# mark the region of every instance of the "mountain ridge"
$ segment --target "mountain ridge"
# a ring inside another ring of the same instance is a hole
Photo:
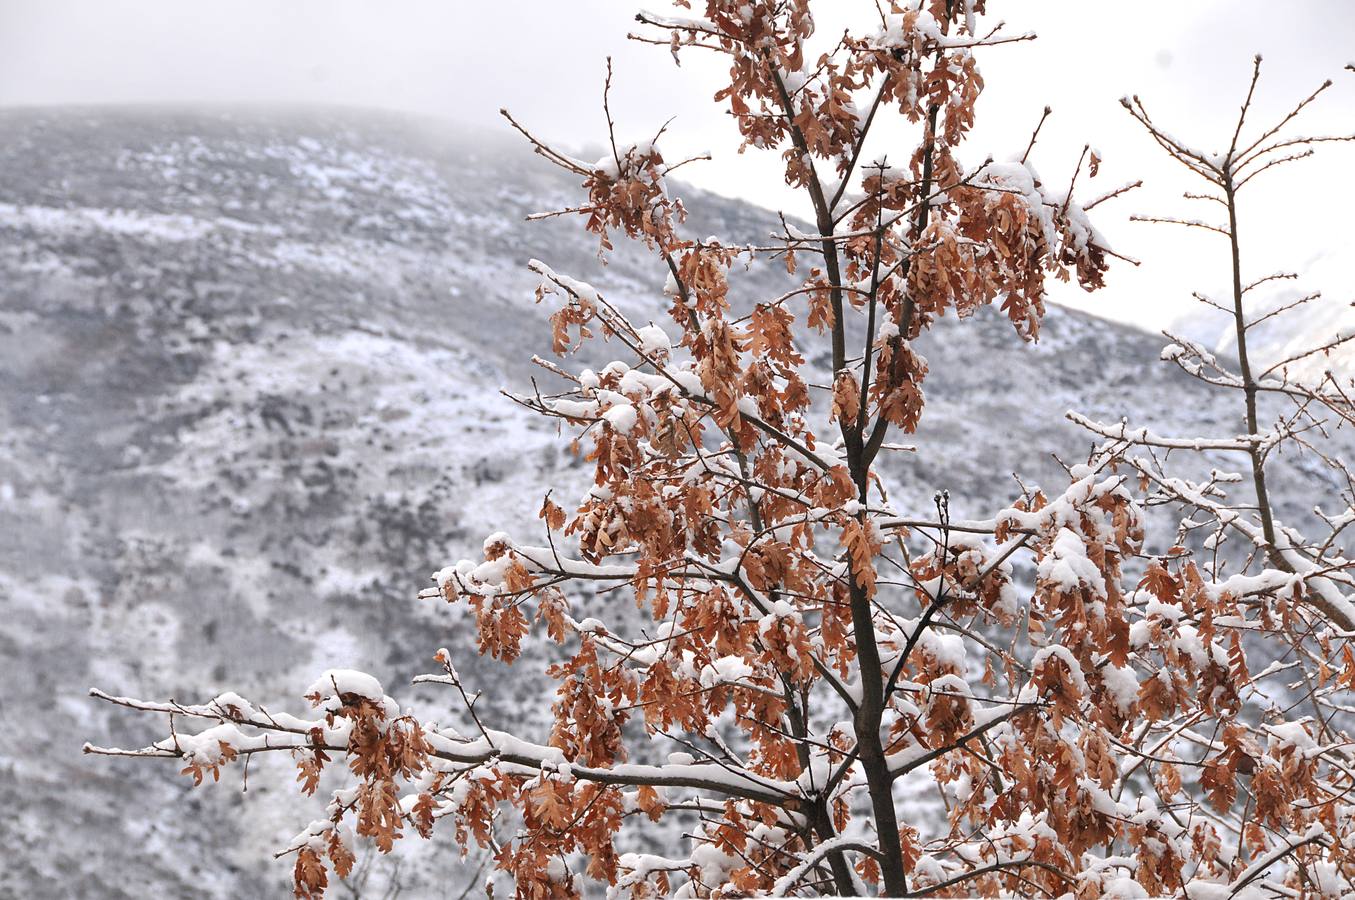
[[[154,112],[113,114],[1,110],[0,257],[0,507],[0,605],[0,681],[11,686],[0,713],[0,801],[16,814],[0,821],[0,841],[18,850],[19,863],[0,874],[0,891],[30,896],[285,896],[288,871],[270,853],[318,812],[318,803],[296,802],[286,760],[253,768],[246,794],[231,770],[221,784],[193,791],[169,769],[79,756],[81,741],[136,747],[158,736],[156,724],[93,704],[82,696],[89,685],[128,695],[205,699],[227,689],[281,705],[329,666],[366,668],[420,707],[446,707],[439,694],[403,687],[442,644],[462,650],[458,665],[507,724],[541,727],[540,680],[474,660],[463,613],[413,601],[431,571],[477,550],[484,534],[531,527],[546,487],[563,496],[584,486],[589,473],[553,431],[498,394],[500,387],[529,385],[531,355],[549,342],[527,258],[592,281],[636,318],[664,321],[663,278],[641,251],[622,246],[600,267],[596,240],[570,221],[523,223],[525,214],[568,205],[578,187],[527,152],[503,153],[356,116],[321,111],[305,121]],[[935,489],[950,489],[957,518],[989,512],[1015,494],[1012,471],[1052,483],[1063,475],[1048,451],[1073,459],[1091,442],[1061,419],[1069,405],[1104,419],[1135,412],[1182,433],[1236,432],[1237,411],[1157,359],[1160,337],[1055,307],[1037,344],[1023,346],[997,313],[941,322],[920,348],[932,363],[924,425],[887,469],[899,506],[927,506]],[[445,848],[372,863],[372,884],[398,879],[411,896],[455,895],[468,873],[452,864]],[[756,240],[776,226],[770,212],[696,190],[687,192],[690,231]],[[1285,515],[1302,515],[1305,494],[1324,490],[1319,474],[1297,467],[1276,476],[1296,494]],[[732,277],[738,298],[766,295],[785,276],[759,268]],[[610,358],[607,346],[579,357],[584,366]]]

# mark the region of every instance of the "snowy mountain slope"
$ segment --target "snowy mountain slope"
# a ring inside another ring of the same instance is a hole
[[[1272,282],[1247,296],[1247,308],[1253,321],[1318,292],[1322,296],[1264,320],[1250,331],[1247,339],[1250,356],[1263,368],[1290,360],[1296,360],[1287,367],[1291,377],[1310,383],[1320,381],[1329,370],[1339,379],[1355,378],[1355,343],[1345,343],[1327,353],[1303,356],[1308,351],[1324,346],[1341,337],[1355,334],[1355,297],[1350,292],[1347,268],[1355,243],[1341,252],[1330,250],[1316,253],[1296,268],[1297,278]],[[1236,337],[1231,316],[1193,302],[1191,308],[1177,319],[1171,330],[1222,356],[1236,355]],[[1244,259],[1244,272],[1249,272],[1256,264],[1250,259]],[[1230,294],[1222,293],[1225,303],[1230,303]]]
[[[412,599],[431,571],[474,550],[491,530],[531,530],[545,489],[572,496],[588,476],[553,430],[496,393],[500,386],[527,387],[532,353],[549,350],[527,258],[591,280],[640,318],[664,319],[660,273],[640,254],[624,249],[601,271],[594,242],[569,222],[523,223],[525,214],[571,203],[575,187],[511,143],[374,114],[51,110],[0,113],[0,554],[0,809],[0,842],[17,862],[0,869],[0,896],[285,896],[288,866],[270,854],[309,817],[293,806],[286,760],[252,767],[247,794],[233,771],[222,784],[192,791],[171,769],[81,757],[81,742],[140,746],[156,726],[85,699],[91,684],[122,694],[203,699],[228,688],[282,706],[327,666],[363,667],[428,710],[446,698],[401,689],[440,645],[455,648],[466,679],[487,688],[486,706],[501,725],[538,723],[547,705],[522,666],[506,672],[476,661],[459,615]],[[996,315],[943,324],[927,342],[929,406],[914,454],[897,454],[890,471],[899,503],[928,507],[934,490],[949,488],[957,516],[982,515],[1013,496],[1012,472],[1053,484],[1060,476],[1050,451],[1075,459],[1089,442],[1061,419],[1070,406],[1099,417],[1146,412],[1163,433],[1237,432],[1236,413],[1157,362],[1159,338],[1055,309],[1038,346],[1021,345]],[[690,232],[760,240],[777,224],[767,211],[689,191]],[[455,895],[465,875],[445,849],[395,873],[387,862],[372,881],[397,878],[409,896]],[[1277,474],[1295,517],[1330,488],[1309,471]],[[748,293],[777,286],[775,274],[752,272],[735,283]]]

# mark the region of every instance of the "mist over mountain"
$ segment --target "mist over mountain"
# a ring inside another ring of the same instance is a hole
[[[644,254],[623,246],[600,266],[596,241],[568,218],[526,223],[527,214],[576,204],[576,185],[508,139],[376,113],[55,109],[0,112],[0,553],[0,841],[12,863],[0,869],[0,894],[33,897],[285,896],[289,864],[271,855],[305,823],[287,759],[255,762],[244,793],[236,770],[196,791],[173,767],[81,756],[82,741],[134,748],[158,737],[155,723],[87,699],[92,684],[116,694],[198,701],[229,689],[280,708],[300,708],[299,692],[327,667],[363,668],[424,712],[455,707],[441,692],[406,685],[445,645],[498,723],[540,728],[550,699],[527,669],[479,662],[462,611],[413,599],[432,571],[476,551],[490,531],[532,532],[544,491],[574,497],[592,476],[555,430],[498,392],[531,389],[532,353],[548,354],[547,308],[535,305],[531,257],[595,284],[637,320],[665,321],[664,274]],[[1130,415],[1164,432],[1234,434],[1242,430],[1232,398],[1211,393],[1157,360],[1162,338],[1055,307],[1036,345],[1022,344],[998,314],[944,321],[920,348],[931,364],[923,429],[887,465],[896,506],[929,509],[933,492],[948,488],[957,517],[988,515],[1017,495],[1010,473],[1052,485],[1091,442],[1062,418],[1069,407],[1106,420]],[[412,896],[457,896],[481,860],[459,864],[445,839],[371,864],[371,884],[397,882]],[[762,242],[779,225],[773,212],[687,189],[688,233]],[[1319,468],[1297,459],[1275,470],[1282,515],[1296,519],[1332,488]],[[732,277],[741,298],[780,291],[785,273],[755,269]]]
[[[1338,253],[1318,253],[1296,272],[1297,277],[1274,282],[1271,290],[1246,298],[1247,314],[1259,323],[1247,332],[1248,355],[1262,367],[1281,366],[1292,378],[1308,384],[1319,383],[1329,371],[1340,381],[1355,376],[1355,357],[1349,337],[1355,333],[1355,301],[1339,293],[1340,278],[1329,276]],[[1237,341],[1232,317],[1218,309],[1199,305],[1179,318],[1170,331],[1226,358],[1237,356]],[[1328,352],[1311,352],[1330,347]],[[1223,299],[1230,306],[1230,295]]]

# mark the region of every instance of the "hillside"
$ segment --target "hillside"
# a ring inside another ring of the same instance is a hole
[[[0,897],[285,896],[289,865],[270,856],[309,816],[280,802],[294,790],[285,762],[253,767],[245,794],[235,770],[218,785],[193,791],[172,769],[82,757],[81,742],[140,746],[153,724],[86,699],[91,684],[122,694],[202,699],[229,688],[282,707],[328,666],[366,668],[396,694],[441,645],[472,652],[457,614],[413,600],[432,570],[471,552],[491,530],[531,529],[544,490],[581,484],[585,473],[550,426],[530,419],[497,390],[529,385],[531,353],[549,350],[527,258],[592,281],[639,318],[663,318],[662,273],[624,249],[601,270],[594,242],[568,221],[524,223],[526,214],[573,203],[575,186],[506,140],[376,114],[66,110],[0,111],[0,571],[0,841],[12,862],[0,871]],[[1157,361],[1161,338],[1055,308],[1038,345],[1021,345],[996,315],[943,324],[923,349],[933,372],[918,450],[892,463],[896,494],[924,505],[936,489],[950,489],[957,516],[980,515],[1013,496],[1012,472],[1052,483],[1061,473],[1049,453],[1076,459],[1090,442],[1061,418],[1070,406],[1099,418],[1146,412],[1164,433],[1237,432],[1236,412]],[[525,673],[458,662],[500,721],[537,722],[546,705]],[[686,193],[690,232],[761,240],[777,223],[772,213],[696,191]],[[380,863],[371,884],[398,879],[409,896],[456,896],[465,877],[444,847],[436,867]],[[1295,517],[1329,488],[1302,467],[1276,475]],[[776,289],[777,274],[743,274],[740,290]],[[446,698],[407,691],[432,710]],[[244,813],[266,824],[245,829]]]

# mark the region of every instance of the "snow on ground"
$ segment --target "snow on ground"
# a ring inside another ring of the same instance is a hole
[[[441,133],[393,116],[151,113],[147,111],[0,112],[7,137],[0,155],[0,534],[0,683],[0,805],[0,839],[18,862],[0,870],[0,896],[283,896],[288,870],[270,854],[317,812],[298,804],[285,759],[252,766],[247,794],[234,774],[195,792],[168,767],[81,757],[82,741],[139,746],[160,727],[84,698],[91,684],[119,693],[202,701],[229,689],[275,708],[300,708],[302,689],[328,668],[368,670],[403,704],[451,720],[453,704],[433,687],[404,688],[440,645],[463,653],[457,669],[486,692],[495,727],[539,734],[547,697],[522,663],[510,669],[474,660],[464,613],[413,599],[432,571],[476,551],[491,531],[532,534],[543,491],[576,494],[589,474],[552,430],[496,392],[542,374],[525,361],[549,347],[528,258],[591,282],[645,323],[665,324],[664,273],[624,249],[601,271],[594,242],[569,222],[524,223],[526,214],[570,203],[573,188],[531,157],[481,137]],[[1056,309],[1036,346],[1020,345],[997,315],[943,324],[922,349],[933,369],[917,454],[895,454],[888,471],[897,504],[927,509],[934,490],[949,488],[956,518],[988,516],[1014,496],[1011,472],[1054,485],[1062,475],[1048,450],[1074,461],[1089,441],[1061,419],[1070,406],[1103,420],[1146,409],[1162,432],[1237,432],[1236,415],[1155,362],[1162,342],[1155,337]],[[369,888],[397,880],[411,897],[457,892],[471,871],[408,840],[399,864],[373,863]],[[760,209],[688,192],[691,232],[760,241],[778,224]],[[1276,475],[1300,512],[1327,487],[1298,466]],[[736,299],[781,287],[771,273],[735,274]],[[596,368],[618,351],[614,345],[578,361]]]

